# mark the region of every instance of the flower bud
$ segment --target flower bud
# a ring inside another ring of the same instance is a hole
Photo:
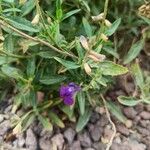
[[[36,14],[31,23],[34,25],[37,25],[39,21],[40,17],[39,14]]]
[[[96,22],[103,20],[104,16],[104,13],[102,13],[96,16],[92,16],[92,20]]]
[[[47,17],[47,21],[50,25],[52,21],[50,17]]]
[[[106,42],[107,40],[108,42],[108,37],[106,35],[102,33],[100,37],[101,37],[102,40]]]
[[[106,56],[98,53],[94,51],[90,51],[89,54],[94,56],[100,60],[103,61],[106,57]]]
[[[85,50],[89,50],[89,48],[87,40],[84,36],[80,36],[80,42],[83,47]]]
[[[98,58],[93,55],[89,55],[87,56],[93,60],[93,61],[98,62],[100,61]]]
[[[112,24],[111,23],[109,20],[105,19],[105,24],[107,27],[111,27]]]
[[[85,63],[84,66],[85,71],[89,76],[91,73],[91,69],[89,65],[87,64],[89,63]]]

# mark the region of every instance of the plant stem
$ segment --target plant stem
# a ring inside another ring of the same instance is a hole
[[[105,0],[104,11],[103,10],[104,14],[103,19],[101,24],[100,29],[99,31],[96,39],[98,40],[96,41],[99,41],[97,45],[101,44],[100,43],[99,38],[100,40],[101,34],[102,33],[104,33],[105,25],[105,20],[107,15],[108,7],[109,0]]]
[[[21,59],[28,58],[32,58],[29,56],[24,56],[12,54],[2,50],[0,50],[0,52],[1,52],[5,55],[11,57],[19,58]],[[1,54],[0,53],[0,55],[1,55]]]
[[[110,149],[116,134],[116,127],[112,120],[111,119],[110,114],[107,107],[106,101],[102,94],[100,95],[103,101],[106,112],[107,117],[109,121],[112,126],[113,130],[114,131],[108,144],[107,145],[106,150],[109,150]]]
[[[109,0],[106,0],[105,3],[104,9],[104,13],[103,22],[105,21],[107,15],[108,7]]]
[[[63,54],[69,56],[73,58],[77,58],[78,57],[73,54],[67,53],[69,52],[61,51],[61,50],[57,48],[45,41],[41,39],[34,37],[30,36],[23,32],[10,25],[4,21],[2,20],[0,20],[0,25],[7,27],[17,33],[23,37],[27,39],[29,39],[36,42],[43,44],[47,46],[53,50],[61,54]]]

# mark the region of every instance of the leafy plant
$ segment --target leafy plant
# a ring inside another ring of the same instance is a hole
[[[122,104],[128,106],[134,106],[140,103],[141,102],[148,104],[150,103],[150,79],[148,73],[147,75],[147,71],[144,75],[138,63],[137,61],[136,63],[132,64],[131,67],[131,73],[133,76],[135,83],[135,92],[137,93],[136,97],[134,96],[135,97],[130,96],[132,97],[120,96],[118,97],[118,101]]]
[[[86,0],[63,1],[62,0],[50,1],[44,0],[39,2],[38,0],[19,1],[9,0],[2,0],[0,3],[0,23],[1,27],[0,34],[1,43],[0,48],[0,70],[1,74],[0,79],[3,83],[8,83],[4,93],[8,93],[8,87],[13,87],[15,92],[13,109],[12,110],[14,113],[18,108],[22,108],[25,110],[25,114],[14,119],[12,124],[15,126],[14,131],[16,133],[23,131],[37,118],[45,128],[52,131],[54,123],[63,129],[65,125],[63,122],[64,119],[68,119],[72,121],[77,121],[77,125],[76,129],[78,132],[82,130],[90,118],[91,112],[91,108],[100,104],[100,93],[104,94],[113,82],[115,76],[124,74],[128,72],[127,68],[118,63],[116,63],[120,56],[118,52],[119,46],[112,39],[112,35],[117,32],[118,27],[123,27],[124,21],[121,24],[121,17],[118,12],[118,8],[116,8],[116,4],[119,6],[127,1],[118,2],[117,0],[113,1],[111,7],[117,11],[108,12],[109,17],[106,18],[108,6],[102,2]],[[143,45],[143,40],[132,46],[126,57],[124,59],[124,64],[131,62],[139,53]],[[140,86],[143,94],[141,98],[148,102],[147,89],[143,90],[139,82],[136,86]],[[135,78],[143,78],[136,75],[139,70],[138,66],[132,66]],[[129,1],[130,7],[134,4],[130,1]],[[141,80],[142,84],[145,84],[144,79]],[[132,32],[137,32],[134,27]],[[112,16],[113,20],[107,20]],[[130,24],[134,18],[130,18]]]

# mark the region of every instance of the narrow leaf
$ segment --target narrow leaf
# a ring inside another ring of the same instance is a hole
[[[3,65],[1,68],[2,72],[6,75],[10,77],[15,79],[19,79],[20,75],[20,70],[14,67],[9,66],[7,65]]]
[[[26,20],[25,18],[21,18],[21,17],[16,16],[14,17],[7,18],[7,19],[11,25],[15,27],[16,28],[20,29],[21,30],[32,32],[39,32],[39,30],[32,25],[30,21]]]
[[[119,26],[121,22],[121,19],[120,18],[116,20],[106,32],[105,35],[110,36],[115,33],[115,32]]]
[[[9,9],[5,9],[4,8],[3,13],[12,12],[21,12],[21,10],[17,8],[7,8]]]
[[[133,75],[135,79],[135,83],[138,87],[139,85],[139,88],[142,90],[144,86],[144,77],[142,73],[142,71],[138,63],[133,63],[135,64],[132,64],[131,68],[131,72]]]
[[[48,114],[50,118],[50,119],[52,122],[53,123],[60,127],[60,128],[64,128],[65,126],[61,119],[57,116],[59,115],[54,114],[56,113],[50,112]]]
[[[7,64],[18,61],[18,59],[5,56],[0,56],[0,65]]]
[[[100,70],[101,70],[103,75],[109,75],[114,76],[124,74],[128,72],[128,69],[127,68],[120,65],[114,63],[110,61],[103,61],[105,62],[101,62],[99,65]]]
[[[84,28],[85,31],[88,37],[91,37],[93,35],[91,26],[90,25],[86,18],[83,18],[82,20]]]
[[[75,40],[76,44],[75,42],[76,46],[76,48],[79,58],[80,61],[83,59],[85,51],[82,47],[78,38],[76,38]]]
[[[61,6],[62,4],[62,0],[56,0],[56,18],[59,20],[61,20],[63,14]]]
[[[75,63],[71,61],[69,61],[56,57],[53,58],[56,60],[68,69],[75,69],[81,67]]]
[[[61,18],[62,21],[77,13],[82,10],[80,9],[75,9],[77,10],[73,10],[63,15],[62,20]]]
[[[42,124],[45,129],[52,131],[53,129],[53,127],[48,118],[44,117],[40,115],[38,115],[38,118],[39,120]]]
[[[60,83],[65,80],[66,80],[67,77],[63,76],[59,75],[61,76],[56,75],[58,76],[51,76],[41,79],[40,78],[40,82],[46,85],[57,84],[55,83]]]
[[[58,56],[58,53],[57,53],[53,51],[42,51],[37,54],[38,55],[43,58],[50,59],[55,58],[53,57]]]
[[[64,107],[60,106],[59,108],[68,116],[70,120],[73,118],[74,114],[74,108],[71,108],[67,106],[62,106]]]
[[[14,50],[14,39],[13,38],[15,37],[12,37],[12,34],[8,34],[10,35],[7,35],[4,41],[3,47],[5,51],[12,53]]]
[[[22,6],[21,10],[22,12],[22,16],[24,16],[28,14],[32,11],[35,6],[36,1],[34,0],[29,0]]]
[[[35,57],[34,57],[30,59],[28,59],[27,69],[27,73],[28,77],[33,77],[35,72],[36,66],[35,61]]]
[[[141,101],[142,100],[137,100],[137,99],[133,97],[119,96],[118,99],[119,102],[124,105],[129,106],[134,106],[140,103]]]
[[[85,127],[89,120],[91,115],[91,110],[87,109],[84,114],[79,117],[76,127],[76,131],[79,132]]]
[[[83,115],[85,112],[85,93],[81,91],[80,93],[79,91],[77,95],[79,107],[81,115]]]
[[[120,108],[118,108],[120,107],[115,104],[111,102],[107,102],[107,106],[111,113],[120,121],[124,123],[125,123],[127,119],[123,114]]]
[[[128,64],[129,63],[138,56],[138,55],[142,49],[143,47],[144,42],[145,41],[141,40],[132,45],[130,49],[124,59],[124,64]]]

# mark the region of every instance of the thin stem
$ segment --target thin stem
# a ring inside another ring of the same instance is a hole
[[[113,130],[113,133],[109,142],[106,148],[106,150],[109,150],[110,149],[114,139],[117,131],[116,132],[116,127],[112,120],[111,119],[110,114],[107,107],[106,101],[102,94],[100,95],[103,101],[106,112],[107,117],[109,121],[112,126]]]
[[[5,52],[7,51],[0,50],[0,52],[1,52],[6,55],[10,57],[21,58],[19,59],[23,58],[21,59],[28,58],[32,58],[29,56],[25,56],[17,55],[9,53]],[[1,54],[0,53],[0,55],[1,55]]]
[[[107,15],[108,7],[109,0],[106,0],[105,3],[104,9],[104,13],[103,22],[105,21]]]
[[[45,41],[41,39],[27,35],[27,34],[15,28],[2,20],[0,20],[0,25],[5,26],[9,28],[23,37],[27,39],[29,39],[36,42],[43,44],[47,46],[53,50],[61,54],[64,54],[73,58],[77,58],[78,57],[73,54],[67,53],[69,52],[61,51],[61,50],[57,48]]]
[[[99,41],[101,35],[102,32],[103,34],[105,27],[105,21],[107,14],[108,8],[109,0],[105,0],[104,11],[103,10],[104,14],[103,19],[101,25],[97,38],[97,41]],[[98,42],[97,46],[98,45],[99,45],[100,42]]]

